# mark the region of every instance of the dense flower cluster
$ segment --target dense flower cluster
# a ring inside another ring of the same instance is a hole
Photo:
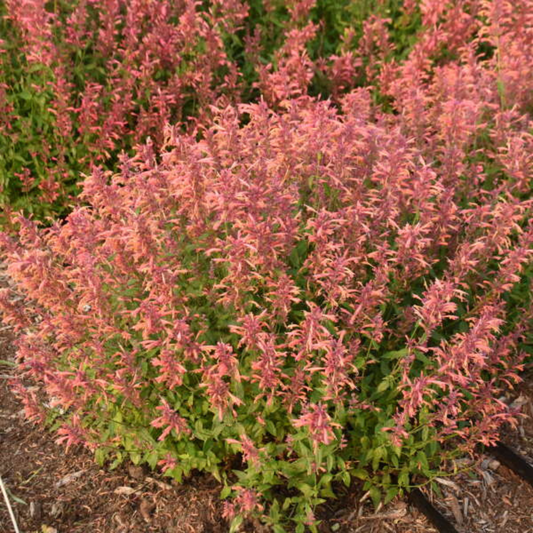
[[[371,87],[355,88],[339,98],[339,106],[305,95],[307,55],[293,47],[280,50],[277,63],[296,75],[288,96],[280,83],[262,103],[212,106],[213,123],[199,137],[168,125],[158,147],[148,141],[131,157],[121,155],[117,174],[96,168],[83,184],[82,202],[65,220],[45,229],[20,216],[18,238],[0,233],[9,273],[25,300],[0,293],[0,306],[7,320],[21,329],[18,356],[24,377],[41,384],[66,444],[86,443],[103,459],[106,453],[159,467],[179,480],[193,469],[207,470],[226,482],[226,516],[238,523],[243,514],[261,510],[265,521],[276,525],[290,505],[298,528],[313,527],[314,506],[332,494],[331,482],[363,478],[374,500],[393,498],[415,475],[434,476],[441,460],[497,438],[499,426],[518,415],[499,398],[502,389],[516,384],[531,345],[533,228],[531,213],[532,81],[528,66],[533,58],[533,4],[527,0],[513,2],[421,2],[424,31],[406,59],[364,64],[368,76],[379,84],[380,99]],[[31,417],[47,416],[33,389],[27,391],[21,382],[16,386]],[[385,27],[375,19],[365,26],[385,55],[391,41],[376,36]],[[267,83],[277,72],[265,66],[258,83]],[[293,15],[305,17],[306,2],[294,2]],[[289,39],[303,39],[298,29]]]
[[[0,4],[0,87],[0,149],[10,155],[0,167],[0,201],[4,204],[23,208],[40,216],[65,211],[64,200],[77,191],[75,183],[96,164],[116,168],[117,157],[123,149],[131,155],[132,147],[150,137],[157,149],[162,145],[165,124],[171,123],[193,132],[208,123],[212,115],[211,106],[252,100],[261,95],[274,105],[292,97],[307,94],[309,88],[337,94],[359,83],[363,71],[362,54],[375,56],[373,31],[360,27],[371,11],[376,22],[386,3],[372,2],[354,20],[348,16],[358,2],[318,2],[309,0],[249,2],[233,0],[199,2],[195,0],[75,0],[48,2],[44,0],[7,0]],[[340,50],[334,41],[328,50],[322,50],[325,39],[334,39],[339,32],[350,27],[353,39]],[[366,36],[362,45],[358,45],[359,35]]]

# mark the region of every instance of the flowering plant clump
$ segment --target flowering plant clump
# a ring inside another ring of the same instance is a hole
[[[224,483],[225,514],[235,531],[245,516],[255,513],[279,532],[290,516],[298,532],[316,529],[315,507],[333,494],[336,484],[361,479],[374,502],[388,501],[411,486],[416,475],[431,480],[444,460],[497,439],[500,425],[516,420],[517,411],[500,400],[502,390],[516,384],[531,347],[533,252],[531,181],[532,105],[530,2],[462,4],[447,19],[424,2],[425,30],[405,60],[391,61],[375,72],[380,98],[369,88],[358,88],[339,98],[339,106],[301,94],[282,101],[210,107],[214,123],[204,128],[201,139],[169,125],[159,145],[141,144],[133,157],[121,155],[116,173],[96,168],[83,183],[82,202],[66,219],[44,229],[20,215],[18,236],[0,235],[9,273],[23,300],[1,291],[0,304],[5,319],[22,333],[17,347],[22,379],[16,385],[30,418],[52,421],[66,446],[81,444],[95,450],[98,461],[146,463],[179,480],[196,470],[209,471]],[[480,22],[475,34],[465,30],[466,21],[477,5]],[[33,388],[25,389],[23,379],[38,383],[49,399],[46,408]],[[442,59],[442,46],[453,56]]]
[[[20,243],[5,236],[3,244],[12,278],[28,298],[21,305],[3,294],[1,301],[8,320],[24,330],[17,353],[25,376],[41,383],[48,394],[62,441],[93,447],[101,461],[109,454],[160,467],[178,480],[195,469],[207,470],[226,482],[227,514],[237,524],[244,514],[260,510],[273,525],[291,508],[301,529],[312,520],[314,506],[332,494],[331,482],[363,478],[374,499],[389,499],[410,484],[410,475],[434,476],[452,438],[463,451],[496,438],[499,425],[513,419],[513,412],[497,398],[500,386],[516,383],[524,354],[519,348],[531,316],[530,284],[533,229],[530,219],[531,201],[522,195],[523,180],[509,179],[497,162],[511,137],[527,135],[518,114],[503,110],[480,125],[472,119],[461,143],[444,133],[450,124],[432,123],[422,146],[384,116],[367,124],[368,93],[361,90],[347,97],[343,116],[326,103],[294,102],[283,115],[270,112],[264,104],[241,107],[249,122],[242,128],[236,110],[225,108],[202,142],[169,131],[160,163],[149,146],[121,164],[121,172],[111,178],[96,170],[84,183],[83,196],[89,205],[77,209],[62,223],[41,231],[30,221],[21,219]],[[477,128],[489,129],[495,145],[493,171],[484,170],[468,148],[481,135]],[[427,91],[428,107],[456,105],[459,111],[482,105],[435,89],[446,78],[439,76]],[[20,386],[29,416],[42,419],[46,414],[34,395]],[[504,118],[509,126],[497,133],[495,128]],[[448,162],[451,149],[457,154],[453,167]]]

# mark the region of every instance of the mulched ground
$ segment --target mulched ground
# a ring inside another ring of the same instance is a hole
[[[19,403],[8,388],[11,366],[0,363],[0,474],[7,488],[21,533],[226,533],[229,526],[222,517],[222,507],[218,496],[221,486],[210,476],[197,475],[180,486],[166,478],[133,465],[124,465],[112,471],[96,466],[91,453],[82,449],[71,449],[67,454],[64,448],[55,444],[53,435],[26,421]],[[470,472],[439,480],[442,490],[440,494],[425,492],[438,508],[451,519],[460,533],[533,533],[533,489],[489,456],[464,459],[462,466],[470,466]],[[375,512],[359,488],[354,487],[320,509],[321,533],[431,533],[436,532],[417,511],[408,507],[404,500],[395,501],[385,508]],[[517,451],[533,459],[533,378],[530,387],[524,386],[517,401],[522,403],[525,416],[517,430],[508,432],[504,440]],[[0,360],[13,360],[13,338],[8,328],[0,324]],[[14,531],[4,502],[0,497],[0,533]],[[267,533],[268,529],[252,521],[242,531]]]

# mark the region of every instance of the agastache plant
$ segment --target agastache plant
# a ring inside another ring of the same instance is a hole
[[[45,228],[24,215],[16,215],[17,235],[0,234],[8,274],[23,300],[9,291],[0,293],[0,308],[6,321],[20,330],[17,353],[21,377],[15,386],[30,417],[54,424],[61,442],[93,448],[99,461],[147,463],[179,481],[196,469],[210,472],[224,484],[225,516],[235,531],[245,516],[256,514],[279,531],[289,515],[298,531],[317,530],[317,507],[341,484],[360,479],[376,505],[438,475],[449,459],[496,441],[502,424],[517,422],[518,411],[498,398],[517,384],[531,351],[533,240],[531,185],[527,152],[531,126],[530,78],[516,76],[515,68],[528,64],[531,51],[530,32],[523,29],[523,10],[531,14],[531,3],[463,2],[429,2],[422,3],[423,27],[411,53],[405,59],[366,65],[368,77],[380,88],[356,88],[334,103],[307,96],[297,83],[293,94],[272,92],[282,109],[272,109],[273,101],[208,107],[214,123],[188,135],[172,124],[155,141],[139,144],[135,156],[121,155],[116,174],[97,167],[84,181],[80,204],[66,218]],[[387,24],[373,20],[366,43],[388,54],[389,41],[379,36]],[[308,64],[302,47],[293,56],[286,50],[277,60],[288,68]],[[300,17],[312,3],[291,3],[291,24],[300,31]],[[195,32],[195,11],[190,8],[184,16]],[[237,24],[244,16],[236,2],[231,9]],[[112,45],[113,26],[108,24],[104,41]],[[37,383],[41,396],[23,384]],[[139,21],[132,20],[131,39]]]

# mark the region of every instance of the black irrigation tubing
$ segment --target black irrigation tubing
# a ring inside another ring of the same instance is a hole
[[[533,467],[522,457],[502,442],[498,442],[495,446],[486,447],[486,451],[488,452],[516,474],[533,486]]]
[[[522,457],[502,442],[498,442],[495,446],[486,447],[485,450],[492,455],[521,478],[533,486],[533,467]],[[422,512],[437,530],[441,533],[459,533],[450,521],[435,508],[422,492],[418,489],[414,489],[409,495],[409,501]]]
[[[435,528],[441,533],[458,533],[458,532],[449,520],[437,510],[419,489],[415,489],[409,493],[409,501],[421,512],[425,515]]]

